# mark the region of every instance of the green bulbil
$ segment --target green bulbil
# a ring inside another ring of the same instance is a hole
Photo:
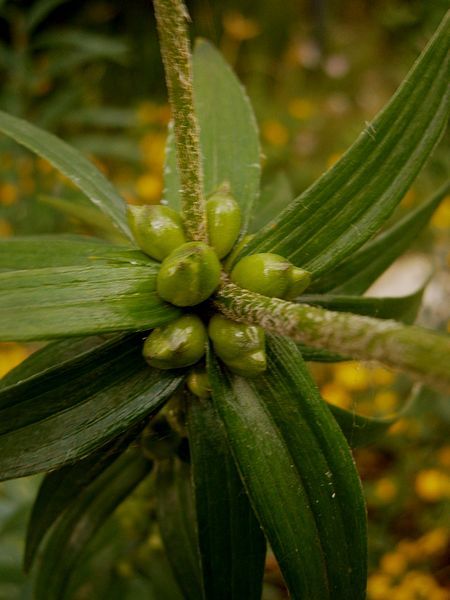
[[[264,331],[261,327],[239,323],[226,318],[221,315],[216,314],[211,318],[208,328],[208,334],[213,343],[215,353],[234,373],[249,377],[255,376],[266,370],[265,335]]]
[[[163,262],[157,277],[157,293],[165,300],[177,306],[183,307],[196,305],[207,299],[215,290],[219,284],[221,269],[221,265],[214,250],[204,242],[188,242],[171,252]]]
[[[233,282],[243,288],[266,296],[287,299],[292,299],[299,295],[310,283],[310,274],[306,271],[295,266],[282,256],[270,253],[260,253],[244,257],[238,262],[233,269],[230,276]]]
[[[160,205],[147,205],[145,206],[128,206],[127,213],[129,226],[138,245],[144,252],[156,260],[161,261],[175,249],[186,242],[186,238],[181,217],[176,211],[168,207]]]
[[[201,398],[208,398],[211,394],[211,389],[209,380],[207,372],[203,369],[194,369],[188,376],[186,381],[188,389],[195,395]]]
[[[239,234],[241,223],[241,212],[239,206],[231,194],[229,188],[229,184],[223,184],[207,201],[206,208],[207,214],[209,243],[215,250],[219,258],[225,257],[231,250]]]
[[[150,366],[162,369],[166,369],[186,367],[195,364],[204,356],[207,339],[206,329],[200,318],[194,315],[185,315],[167,325],[158,328],[152,331],[144,343],[143,352],[143,356]]]

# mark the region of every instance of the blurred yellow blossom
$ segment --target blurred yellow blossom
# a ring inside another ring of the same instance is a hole
[[[149,133],[142,138],[139,144],[143,160],[145,164],[161,172],[165,158],[166,135],[161,133]]]
[[[325,383],[321,388],[321,394],[324,399],[332,404],[333,404],[342,408],[348,408],[352,405],[352,400],[351,396],[344,386],[333,383]]]
[[[398,397],[396,393],[392,391],[380,391],[375,394],[374,403],[377,409],[381,412],[386,413],[393,412],[397,408],[398,402]]]
[[[425,555],[429,556],[438,555],[445,551],[450,541],[450,531],[443,527],[439,527],[428,532],[421,537],[417,542],[418,545]]]
[[[261,131],[262,131],[262,135],[267,142],[275,146],[281,146],[286,145],[289,139],[289,132],[287,128],[281,123],[277,120],[273,119],[263,121]]]
[[[391,589],[391,581],[390,577],[384,574],[379,573],[375,573],[368,577],[367,590],[369,600],[387,600],[389,593]]]
[[[381,570],[385,573],[394,577],[397,577],[403,573],[407,568],[408,564],[406,559],[404,555],[398,552],[388,552],[381,558],[380,565]]]
[[[392,479],[387,477],[380,478],[375,484],[374,489],[375,496],[384,503],[388,503],[393,500],[396,496],[398,490],[397,485]]]
[[[393,372],[388,370],[387,368],[379,367],[375,367],[371,372],[371,376],[374,384],[387,386],[392,384],[395,380],[395,376]]]
[[[154,103],[150,101],[144,101],[139,104],[136,111],[136,117],[139,125],[147,125],[155,123],[159,121],[160,115],[159,107]]]
[[[438,461],[445,467],[446,467],[450,468],[450,445],[445,445],[439,449],[437,455]]]
[[[157,203],[160,198],[162,190],[162,181],[160,177],[152,173],[145,173],[138,178],[135,184],[135,190],[138,196],[143,200],[150,203]]]
[[[437,209],[434,213],[431,222],[433,226],[439,229],[446,230],[450,230],[450,196],[446,196]]]
[[[3,219],[0,218],[0,238],[5,237],[9,237],[13,234],[13,230],[12,226],[7,220]]]
[[[301,120],[305,120],[309,119],[317,112],[316,107],[312,101],[306,99],[300,98],[294,98],[290,100],[288,107],[289,113],[295,118]]]
[[[403,197],[401,201],[401,205],[405,208],[409,208],[413,206],[416,198],[416,193],[413,189],[409,189]]]
[[[53,168],[51,164],[46,160],[41,158],[37,158],[36,161],[36,165],[38,170],[45,174],[50,174],[53,170]]]
[[[0,185],[0,203],[6,206],[9,206],[17,202],[18,198],[18,191],[17,186],[10,182],[7,182]]]
[[[344,386],[351,391],[364,391],[370,386],[370,370],[355,361],[350,361],[348,362],[344,362],[337,365],[334,370],[334,377],[336,382]]]
[[[24,347],[16,343],[0,343],[0,377],[2,377],[9,371],[15,367],[23,361],[29,354],[28,350]]]
[[[233,11],[224,15],[223,22],[224,29],[228,36],[238,41],[242,41],[251,39],[258,35],[260,31],[260,28],[258,24],[255,20],[248,18],[237,12]]]
[[[427,469],[419,472],[415,480],[415,490],[417,495],[421,499],[427,502],[436,502],[446,498],[450,498],[450,477],[445,473],[436,469]]]

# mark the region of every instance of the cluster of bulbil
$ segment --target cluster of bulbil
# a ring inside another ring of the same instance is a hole
[[[166,301],[178,307],[192,307],[189,311],[167,325],[154,329],[144,342],[143,355],[150,366],[162,369],[179,368],[193,366],[203,358],[209,336],[216,355],[233,373],[248,377],[256,376],[266,370],[265,335],[261,327],[234,322],[220,314],[214,314],[205,321],[204,314],[194,308],[209,299],[219,285],[222,271],[221,259],[229,256],[240,234],[241,216],[239,205],[231,194],[228,184],[224,184],[206,200],[209,245],[203,242],[188,241],[180,214],[171,208],[162,205],[130,206],[128,210],[128,220],[136,242],[145,253],[161,263],[156,284],[157,294]],[[243,257],[231,270],[230,279],[238,286],[266,296],[287,299],[295,298],[308,286],[310,279],[308,272],[293,265],[281,256],[269,253],[261,253]],[[195,394],[202,397],[209,395],[209,385],[204,369],[195,368],[190,374],[187,381],[189,389]]]

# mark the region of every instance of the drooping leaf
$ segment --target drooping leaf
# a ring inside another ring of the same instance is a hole
[[[158,371],[148,367],[141,355],[142,339],[140,335],[111,337],[101,345],[41,374],[1,389],[0,400],[0,479],[9,479],[58,468],[84,458],[138,424],[143,419],[155,413],[180,385],[183,376],[179,373]]]
[[[322,277],[345,258],[353,253],[378,230],[399,203],[441,136],[447,120],[449,99],[448,82],[448,68],[450,36],[450,17],[449,13],[391,101],[367,127],[352,146],[337,163],[299,197],[276,219],[255,236],[242,251],[241,255],[268,251],[280,254],[313,273],[315,278]]]
[[[155,487],[157,506],[158,523],[168,558],[178,583],[183,592],[184,596],[187,600],[198,600],[202,598],[202,584],[195,518],[195,512],[190,469],[189,465],[175,458],[161,461],[157,464]]]
[[[97,206],[112,220],[115,225],[128,239],[133,240],[126,219],[125,203],[111,184],[100,171],[77,150],[55,136],[21,119],[0,111],[0,132],[10,137],[19,143],[48,161],[59,171],[68,178]]]
[[[230,451],[224,428],[209,398],[203,399],[195,397],[191,399],[188,408],[188,425],[200,553],[203,577],[204,597],[220,600],[260,599],[264,567],[265,549],[265,540],[247,497]]]
[[[131,449],[112,464],[96,479],[82,491],[76,500],[61,516],[56,522],[47,539],[43,551],[38,557],[34,579],[34,592],[36,600],[60,600],[65,597],[64,592],[70,583],[70,579],[87,543],[118,506],[148,474],[152,464],[142,456],[139,449]]]
[[[0,243],[0,299],[0,340],[5,341],[24,341],[96,334],[116,331],[149,329],[167,322],[179,315],[180,311],[160,299],[155,290],[158,265],[140,252],[124,247],[86,241],[54,239],[50,238],[22,238],[7,240]]]
[[[200,131],[200,141],[203,159],[205,194],[209,194],[225,181],[229,182],[231,190],[241,207],[243,220],[242,229],[246,230],[249,222],[251,208],[259,193],[260,169],[260,149],[256,121],[248,98],[236,77],[219,52],[207,40],[198,40],[193,55],[193,80],[195,105]],[[180,185],[176,167],[176,155],[173,136],[169,131],[168,146],[166,150],[165,187],[164,197],[174,209],[180,207]]]
[[[351,312],[357,314],[365,315],[383,319],[393,319],[404,322],[409,324],[414,322],[420,307],[424,291],[424,287],[420,287],[416,292],[405,296],[391,297],[365,297],[345,295],[323,294],[325,295],[305,295],[299,298],[299,302],[341,312]]]
[[[311,289],[318,292],[332,291],[338,294],[359,294],[365,292],[370,286],[413,242],[428,223],[435,210],[450,191],[450,180],[437,191],[432,197],[412,211],[387,230],[368,243],[353,255],[349,257],[342,263],[338,265],[330,272],[313,284]]]
[[[362,599],[365,595],[366,565],[366,528],[364,503],[360,484],[347,443],[331,414],[319,394],[293,342],[270,336],[268,346],[268,369],[265,375],[252,380],[229,376],[211,357],[209,366],[214,402],[225,425],[232,450],[255,511],[277,558],[292,596],[311,600],[340,599]]]
[[[30,568],[37,550],[45,534],[58,518],[70,505],[76,501],[80,493],[118,458],[137,434],[134,430],[127,432],[99,451],[78,462],[73,465],[69,465],[47,474],[41,484],[29,519],[24,557],[24,567],[27,572]]]
[[[42,22],[43,22],[48,15],[56,8],[68,1],[69,0],[40,0],[34,3],[28,10],[26,16],[26,23],[29,34]]]

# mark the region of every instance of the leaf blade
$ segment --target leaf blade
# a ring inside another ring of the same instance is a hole
[[[77,150],[55,136],[21,119],[0,111],[0,131],[48,161],[64,175],[70,179],[102,212],[108,216],[119,230],[129,239],[133,240],[126,219],[125,203],[118,194],[112,185],[96,167],[90,162]]]

